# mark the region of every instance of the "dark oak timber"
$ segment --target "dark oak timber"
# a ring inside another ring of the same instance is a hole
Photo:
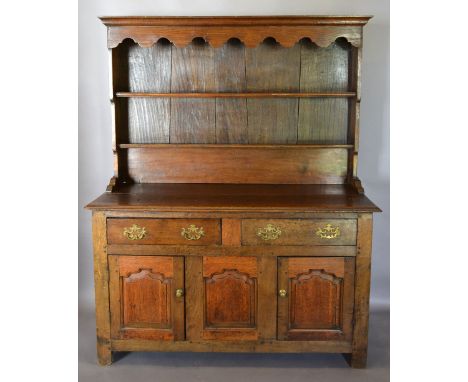
[[[177,147],[129,148],[126,153],[127,161],[127,178],[136,183],[200,183],[201,178],[206,183],[246,183],[279,184],[283,183],[294,184],[343,184],[346,179],[348,153],[347,149],[334,148],[310,149],[304,146],[274,147],[249,147],[248,145],[232,147],[212,147],[208,149],[201,146],[194,147],[180,145]]]
[[[239,211],[244,213],[257,211],[268,212],[280,211],[287,212],[353,212],[377,212],[381,210],[364,195],[357,193],[353,188],[347,185],[333,185],[265,184],[260,185],[255,184],[134,184],[120,186],[114,193],[105,193],[87,206],[89,209],[100,210],[171,211],[207,211],[211,212],[220,211]]]
[[[104,212],[93,212],[92,228],[93,238],[94,260],[94,267],[95,271],[94,275],[95,289],[96,319],[97,353],[98,361],[100,365],[108,365],[112,363],[110,332],[109,286],[108,284],[109,276],[109,271],[108,260],[106,250],[106,218]]]
[[[281,92],[267,92],[263,93],[255,92],[243,93],[241,92],[235,93],[222,92],[212,93],[161,93],[127,92],[117,92],[116,97],[130,98],[134,97],[135,98],[313,98],[353,97],[357,94],[353,92],[337,92],[333,93],[317,92],[309,92],[301,93],[297,92],[293,93]]]
[[[112,116],[114,171],[105,193],[86,206],[93,212],[93,233],[96,310],[97,356],[100,365],[111,365],[113,351],[342,353],[352,368],[366,367],[373,213],[381,210],[366,197],[357,172],[359,149],[359,123],[363,29],[369,16],[232,16],[228,17],[103,17],[110,54],[110,96]]]
[[[353,348],[352,353],[344,355],[351,367],[358,368],[365,368],[367,363],[368,326],[369,312],[370,280],[372,241],[372,214],[361,214],[358,219],[357,253],[356,260],[356,278],[354,310],[355,323],[353,329]]]
[[[352,328],[354,285],[354,258],[316,257],[312,258],[304,257],[297,258],[293,257],[285,258],[279,257],[278,288],[287,292],[284,297],[280,295],[278,302],[278,338],[288,340],[350,340],[352,336]]]

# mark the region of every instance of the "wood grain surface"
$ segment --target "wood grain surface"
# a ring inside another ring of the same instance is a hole
[[[203,274],[204,306],[204,321],[202,338],[206,340],[256,340],[258,336],[257,322],[258,318],[257,302],[258,278],[258,266],[256,257],[217,257],[203,256]]]
[[[216,90],[216,86],[214,66],[214,57],[215,51],[202,41],[196,40],[191,44],[183,48],[172,47],[172,69],[171,92],[190,91],[212,91]],[[216,143],[215,122],[215,100],[211,99],[171,99],[171,115],[170,138],[170,143]]]
[[[350,351],[351,347],[350,341],[335,341],[331,340],[309,341],[266,340],[256,341],[235,340],[227,341],[199,340],[173,342],[169,341],[129,340],[115,340],[111,342],[113,351],[150,351],[173,352],[213,352],[230,353],[234,352],[245,353],[311,353],[315,352],[328,353],[345,353]]]
[[[292,183],[313,184],[343,184],[346,178],[348,150],[336,148],[328,149],[310,149],[303,146],[235,147],[179,147],[170,148],[135,148],[127,149],[128,165],[128,177],[136,183],[201,183],[237,183],[276,184]]]
[[[149,47],[162,38],[166,38],[179,47],[183,47],[190,43],[194,38],[203,37],[212,47],[220,47],[228,40],[233,37],[239,38],[247,47],[252,48],[256,46],[266,38],[272,37],[284,47],[291,47],[302,38],[307,37],[321,47],[326,47],[338,38],[342,36],[355,46],[362,46],[362,27],[372,17],[368,16],[241,16],[235,17],[104,17],[100,18],[108,28],[108,47],[113,48],[126,38],[131,38],[142,46]]]
[[[361,214],[358,220],[358,237],[357,239],[358,251],[356,259],[356,279],[355,284],[354,307],[353,349],[351,354],[346,355],[346,359],[353,368],[365,368],[367,363],[368,324],[369,316],[369,306],[370,288],[371,266],[372,238],[372,214]]]
[[[345,185],[329,185],[265,184],[261,185],[257,184],[134,184],[120,187],[115,193],[105,193],[86,206],[90,209],[141,211],[161,211],[172,213],[181,212],[186,213],[200,211],[212,215],[221,212],[257,213],[265,216],[266,211],[270,215],[276,212],[299,212],[303,214],[309,212],[363,212],[380,212],[379,208],[364,195],[356,192],[352,187]]]
[[[222,242],[223,246],[237,246],[241,245],[241,219],[222,219]]]
[[[242,245],[335,245],[339,246],[346,245],[356,245],[356,219],[299,219],[295,220],[291,219],[244,219],[242,222]],[[264,240],[258,234],[259,230],[264,229],[270,224],[282,232],[278,238],[270,240]],[[339,228],[339,234],[337,237],[328,239],[319,237],[316,233],[319,229],[324,229],[328,223],[333,228]]]
[[[245,91],[246,87],[245,62],[245,49],[244,45],[237,41],[233,40],[219,48],[215,49],[215,70],[216,88],[217,92],[240,92]],[[216,98],[216,143],[248,143],[248,134],[247,101],[244,99],[234,99]]]
[[[279,46],[275,41],[267,40],[256,48],[246,50],[246,78],[248,91],[299,91],[300,62],[300,44],[288,49]],[[292,143],[297,143],[297,115],[298,99],[247,99],[248,115],[248,125],[249,143],[255,144]]]
[[[136,256],[155,255],[165,255],[168,253],[190,257],[203,255],[216,256],[259,256],[273,258],[278,256],[325,257],[331,256],[338,257],[351,257],[356,255],[356,246],[270,246],[248,246],[226,245],[220,246],[216,245],[212,246],[197,246],[175,245],[136,245],[110,244],[108,247],[108,254],[119,254],[123,253]]]
[[[110,283],[111,329],[113,339],[184,340],[184,299],[175,296],[175,290],[184,285],[184,261],[182,257],[157,256],[145,256],[136,258],[132,256],[121,256],[109,255]]]
[[[345,42],[339,41],[326,48],[320,48],[311,43],[303,42],[301,46],[301,79],[300,92],[325,91],[348,91],[348,81],[350,46]],[[343,98],[322,98],[318,99],[299,99],[298,143],[347,143],[348,100]]]
[[[108,259],[106,251],[106,220],[104,212],[93,212],[92,221],[93,248],[94,258],[94,272],[96,320],[97,354],[99,365],[108,365],[112,364],[110,317],[109,296],[109,274]]]
[[[350,98],[357,96],[355,92],[333,92],[329,91],[319,92],[293,92],[273,91],[251,92],[181,92],[175,93],[153,92],[124,92],[120,91],[116,93],[116,97],[127,98],[222,98],[220,99],[227,98],[337,98],[341,97]]]
[[[196,39],[184,48],[174,47],[164,39],[147,49],[128,42],[118,48],[128,60],[128,85],[121,81],[116,88],[116,100],[121,97],[128,98],[127,105],[115,100],[123,129],[128,118],[128,143],[229,143],[268,144],[295,143],[348,143],[348,97],[354,97],[356,93],[348,90],[348,72],[352,72],[349,58],[350,44],[341,39],[326,48],[321,48],[304,39],[290,48],[284,48],[270,38],[253,49],[248,49],[236,39],[232,39],[216,50],[200,39]],[[120,142],[125,142],[124,135]]]
[[[110,244],[146,245],[151,244],[165,244],[198,245],[221,244],[221,225],[219,220],[215,219],[108,219],[107,237]],[[144,237],[140,239],[134,240],[129,239],[124,233],[125,229],[131,228],[134,224],[140,228],[144,228],[146,233]],[[189,240],[181,234],[183,229],[188,229],[192,224],[198,229],[203,229],[203,236],[196,240]]]
[[[278,297],[278,339],[291,340],[352,340],[352,328],[354,284],[354,258],[335,258],[331,257],[323,258],[289,257],[291,258],[279,258],[278,283],[278,288],[286,291],[286,297]]]

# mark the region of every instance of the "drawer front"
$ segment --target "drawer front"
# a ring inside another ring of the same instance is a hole
[[[356,245],[356,219],[246,219],[242,221],[242,244],[245,245]]]
[[[123,219],[113,218],[107,220],[107,238],[109,244],[157,244],[180,245],[212,245],[221,243],[221,236],[220,221],[216,219]]]

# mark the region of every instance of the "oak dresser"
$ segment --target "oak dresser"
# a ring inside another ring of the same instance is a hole
[[[342,352],[352,367],[366,367],[372,231],[372,215],[380,210],[367,198],[357,176],[362,42],[362,29],[370,17],[348,16],[274,16],[264,17],[101,17],[107,28],[110,59],[114,173],[105,193],[86,207],[92,210],[94,253],[97,340],[98,361],[103,365],[111,364],[113,351],[264,352]]]

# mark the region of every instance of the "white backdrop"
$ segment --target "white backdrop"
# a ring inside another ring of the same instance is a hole
[[[371,296],[371,304],[389,304],[389,0],[322,0],[318,1],[302,0],[217,0],[213,1],[167,0],[162,1],[148,0],[141,1],[121,0],[79,0],[79,198],[78,203],[79,223],[79,294],[81,306],[88,307],[94,303],[91,228],[91,213],[83,210],[83,206],[104,192],[113,170],[111,143],[111,114],[109,100],[108,52],[106,46],[106,29],[97,16],[135,15],[307,15],[320,14],[343,15],[374,15],[364,30],[364,41],[362,78],[361,129],[359,175],[369,198],[382,208],[383,213],[375,214]]]

